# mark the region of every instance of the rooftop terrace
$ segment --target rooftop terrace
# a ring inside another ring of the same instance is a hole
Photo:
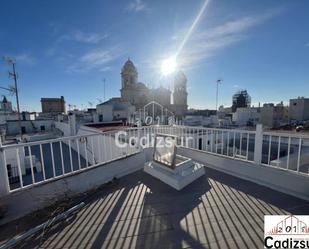
[[[308,214],[309,202],[298,199],[261,186],[206,167],[205,175],[179,192],[141,171],[133,173],[120,179],[118,183],[95,194],[78,214],[38,235],[20,245],[23,248],[222,248],[263,248],[263,220],[265,214]]]
[[[147,134],[162,133],[193,137],[190,143],[177,148],[177,152],[205,165],[205,175],[180,191],[177,191],[142,171],[143,164],[152,159],[153,147],[139,148],[135,142],[133,147],[119,148],[115,145],[115,133],[80,134],[76,136],[38,142],[0,147],[0,155],[6,164],[10,164],[16,167],[16,177],[11,171],[11,178],[7,174],[6,184],[0,183],[2,187],[0,202],[7,203],[9,207],[7,216],[0,220],[0,244],[5,241],[46,221],[54,214],[52,208],[50,214],[30,213],[58,200],[63,201],[68,196],[77,202],[76,194],[82,194],[86,204],[79,212],[35,235],[17,246],[24,248],[262,248],[264,233],[264,214],[309,214],[309,177],[307,169],[308,157],[308,137],[252,131],[181,127],[127,128],[128,137],[140,137]],[[118,179],[113,184],[103,185],[114,177]],[[130,140],[123,138],[122,143],[131,144]],[[104,186],[98,191],[90,191],[100,186]],[[281,154],[282,148],[287,152]]]

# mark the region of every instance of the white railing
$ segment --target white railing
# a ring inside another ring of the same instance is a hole
[[[254,153],[255,131],[241,130],[220,129],[214,128],[193,127],[183,126],[176,126],[172,127],[160,127],[156,129],[159,133],[175,135],[183,139],[180,143],[182,147],[203,151],[205,152],[242,160],[249,161],[254,161]]]
[[[184,147],[218,155],[235,159],[242,160],[286,170],[302,174],[309,175],[309,136],[292,133],[266,132],[251,131],[247,130],[225,129],[181,126],[174,126],[172,127],[161,127],[157,128],[158,132],[165,134],[172,134],[184,138],[188,142],[181,145]]]
[[[180,126],[148,126],[137,128],[129,128],[124,130],[128,135],[119,137],[124,147],[119,147],[116,142],[116,131],[104,133],[99,133],[68,137],[64,137],[50,140],[10,145],[0,147],[0,173],[5,172],[0,177],[0,189],[4,185],[7,193],[19,190],[48,181],[66,176],[140,152],[144,146],[153,146],[153,135],[157,133],[174,135],[180,138],[178,142],[179,146],[216,155],[282,169],[302,174],[308,175],[309,161],[309,137],[295,134],[262,132],[257,129],[257,131]],[[148,145],[139,142],[141,137],[149,137]]]
[[[134,154],[139,152],[142,148],[137,144],[123,148],[118,147],[115,140],[115,132],[107,132],[105,133],[100,133],[66,137],[42,141],[8,145],[0,147],[0,162],[3,167],[4,176],[1,176],[2,183],[5,182],[7,192],[12,192],[73,174]],[[137,136],[139,130],[135,128],[126,129],[129,137]],[[123,139],[121,143],[128,143],[129,139]]]
[[[262,156],[263,154],[262,164],[276,167],[299,173],[308,174],[309,172],[309,136],[296,134],[285,133],[263,132],[263,149]]]

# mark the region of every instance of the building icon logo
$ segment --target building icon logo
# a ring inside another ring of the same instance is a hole
[[[264,215],[264,248],[309,248],[309,215]]]

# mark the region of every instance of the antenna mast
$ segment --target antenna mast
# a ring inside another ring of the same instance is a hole
[[[104,97],[103,95],[104,99],[103,97],[105,103],[106,99],[105,98],[105,88],[106,80],[107,79],[103,78],[103,82],[104,92],[103,91]]]
[[[216,84],[216,112],[218,109],[218,88],[219,84],[222,84],[223,80],[224,79],[218,79],[216,82],[217,86]]]
[[[4,59],[8,64],[12,65],[12,71],[13,72],[9,71],[9,77],[12,77],[14,80],[14,87],[12,88],[12,92],[14,92],[16,96],[16,100],[18,116],[18,120],[20,133],[20,137],[22,138],[21,119],[20,114],[19,95],[18,92],[17,75],[15,68],[16,60],[14,58],[8,57],[4,57]]]

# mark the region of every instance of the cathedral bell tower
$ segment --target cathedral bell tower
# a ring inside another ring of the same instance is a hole
[[[187,79],[185,75],[182,71],[180,71],[175,75],[174,82],[174,86],[173,99],[174,109],[175,115],[181,118],[183,118],[186,114],[188,106],[187,105],[187,95],[188,97],[187,88]]]
[[[137,83],[138,79],[138,75],[136,67],[130,59],[128,59],[122,68],[121,74],[122,84],[122,89],[127,88],[134,87]]]
[[[121,90],[121,100],[127,102],[131,102],[129,103],[134,104],[135,101],[134,92],[137,85],[138,77],[138,73],[136,68],[132,61],[128,59],[122,68],[121,73],[121,84],[122,86],[120,92]]]

